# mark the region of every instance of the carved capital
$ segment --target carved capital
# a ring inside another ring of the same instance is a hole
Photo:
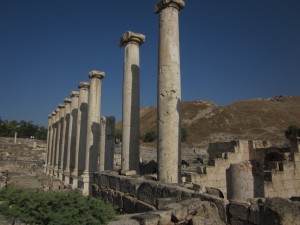
[[[56,116],[56,112],[54,110],[51,114],[52,117],[55,117]]]
[[[101,71],[94,70],[90,72],[89,73],[88,75],[90,79],[95,78],[103,79],[105,75],[105,73]]]
[[[71,99],[69,98],[65,98],[64,101],[65,104],[70,104],[71,103]]]
[[[78,84],[78,88],[81,89],[89,89],[90,85],[89,82],[81,82]]]
[[[119,46],[122,47],[129,43],[138,44],[139,46],[143,44],[145,41],[145,35],[139,33],[131,32],[133,31],[128,31],[126,32],[121,36]]]
[[[59,103],[58,108],[61,109],[65,108],[65,105],[64,104],[60,104]]]
[[[106,122],[106,117],[105,116],[101,116],[101,120],[102,124],[105,124]]]
[[[155,7],[154,12],[156,13],[160,13],[161,10],[168,7],[172,7],[176,8],[180,11],[181,10],[185,7],[185,3],[184,0],[160,0]]]
[[[79,92],[77,91],[72,91],[70,95],[70,97],[79,97]]]

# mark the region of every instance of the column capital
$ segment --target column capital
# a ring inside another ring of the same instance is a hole
[[[95,78],[103,79],[105,76],[105,72],[99,71],[97,70],[93,70],[89,72],[88,76],[90,79]]]
[[[78,84],[78,88],[81,89],[89,89],[90,85],[90,83],[88,82],[81,82]]]
[[[145,41],[145,35],[139,33],[131,32],[133,31],[128,31],[126,32],[122,35],[120,39],[119,46],[122,47],[128,44],[129,43],[138,44],[139,46],[143,44]]]
[[[100,118],[102,123],[106,123],[106,117],[105,116],[101,116],[101,118]]]
[[[61,109],[65,108],[65,105],[64,104],[60,104],[59,103],[58,108]]]
[[[51,115],[52,117],[56,116],[56,110],[52,112]]]
[[[51,119],[52,115],[52,113],[48,115],[48,118]]]
[[[154,12],[156,13],[160,13],[162,9],[169,7],[173,7],[178,9],[179,11],[183,9],[185,7],[185,3],[184,0],[160,0],[155,7]]]
[[[70,97],[79,97],[79,92],[77,91],[71,91]]]
[[[64,101],[65,104],[70,104],[71,103],[71,99],[69,98],[65,98]]]

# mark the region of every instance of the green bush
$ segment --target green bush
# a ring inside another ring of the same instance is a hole
[[[105,224],[114,218],[115,214],[112,206],[94,198],[85,198],[78,193],[69,191],[63,192],[42,192],[26,191],[8,188],[0,190],[0,214],[12,217],[17,217],[26,223],[30,223],[50,225],[67,225],[71,224],[74,225],[89,224],[98,225]]]
[[[288,140],[289,139],[293,138],[298,137],[300,136],[300,128],[296,127],[298,126],[292,125],[288,127],[288,128],[285,132],[285,136]]]
[[[143,139],[144,142],[152,142],[156,140],[157,138],[157,134],[153,131],[147,133],[146,134]]]

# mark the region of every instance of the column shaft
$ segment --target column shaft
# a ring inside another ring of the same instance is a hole
[[[157,156],[158,160],[158,180],[167,183],[178,183],[180,179],[181,146],[180,124],[181,118],[181,92],[180,69],[179,40],[179,28],[178,19],[179,9],[184,7],[184,2],[179,0],[171,0],[169,1],[160,1],[157,7],[157,12],[160,13],[159,22],[159,49],[158,82],[158,152]]]
[[[90,83],[90,92],[88,108],[88,116],[86,138],[86,144],[85,169],[83,179],[84,184],[83,195],[90,195],[92,177],[92,173],[97,172],[98,168],[98,158],[100,143],[100,123],[101,91],[101,80],[104,76],[104,72],[96,71],[92,71],[89,73]]]
[[[51,152],[50,145],[52,136],[51,132],[52,134],[52,127],[51,129],[52,123],[52,118],[51,113],[48,117],[48,121],[47,134],[47,143],[46,158],[45,165],[46,165],[45,169],[45,173],[47,174],[49,173],[50,165],[50,156]]]
[[[75,166],[72,175],[73,180],[73,184],[72,187],[77,189],[78,185],[78,178],[81,174],[82,176],[83,171],[85,168],[86,146],[87,125],[88,107],[88,99],[89,83],[87,82],[80,82],[78,86],[79,88],[79,96],[78,107],[77,124],[76,139],[75,160]]]
[[[113,170],[114,156],[115,133],[115,117],[103,117],[102,115],[101,120],[101,125],[100,123],[101,129],[100,147],[99,162],[99,172],[106,170]]]
[[[75,165],[75,158],[76,142],[77,124],[78,106],[79,92],[72,91],[70,96],[71,96],[70,117],[69,122],[68,137],[68,141],[66,158],[66,167],[64,172],[65,178],[65,184],[67,185],[71,184],[71,182],[70,177]]]
[[[140,62],[139,51],[140,45],[144,43],[145,39],[144,35],[128,31],[121,37],[120,42],[120,46],[124,46],[124,63],[123,86],[123,96],[122,119],[122,148],[121,152],[122,156],[121,160],[122,164],[122,170],[123,172],[131,170],[135,170],[139,173],[139,131],[140,117],[139,113],[140,109]]]

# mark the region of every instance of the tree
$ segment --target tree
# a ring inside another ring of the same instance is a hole
[[[144,142],[152,142],[156,140],[157,138],[157,134],[153,131],[147,133],[146,134],[143,139]]]
[[[290,126],[289,126],[287,130],[285,132],[285,136],[287,139],[291,139],[296,137],[300,137],[300,128],[296,127],[298,126],[292,125]]]

